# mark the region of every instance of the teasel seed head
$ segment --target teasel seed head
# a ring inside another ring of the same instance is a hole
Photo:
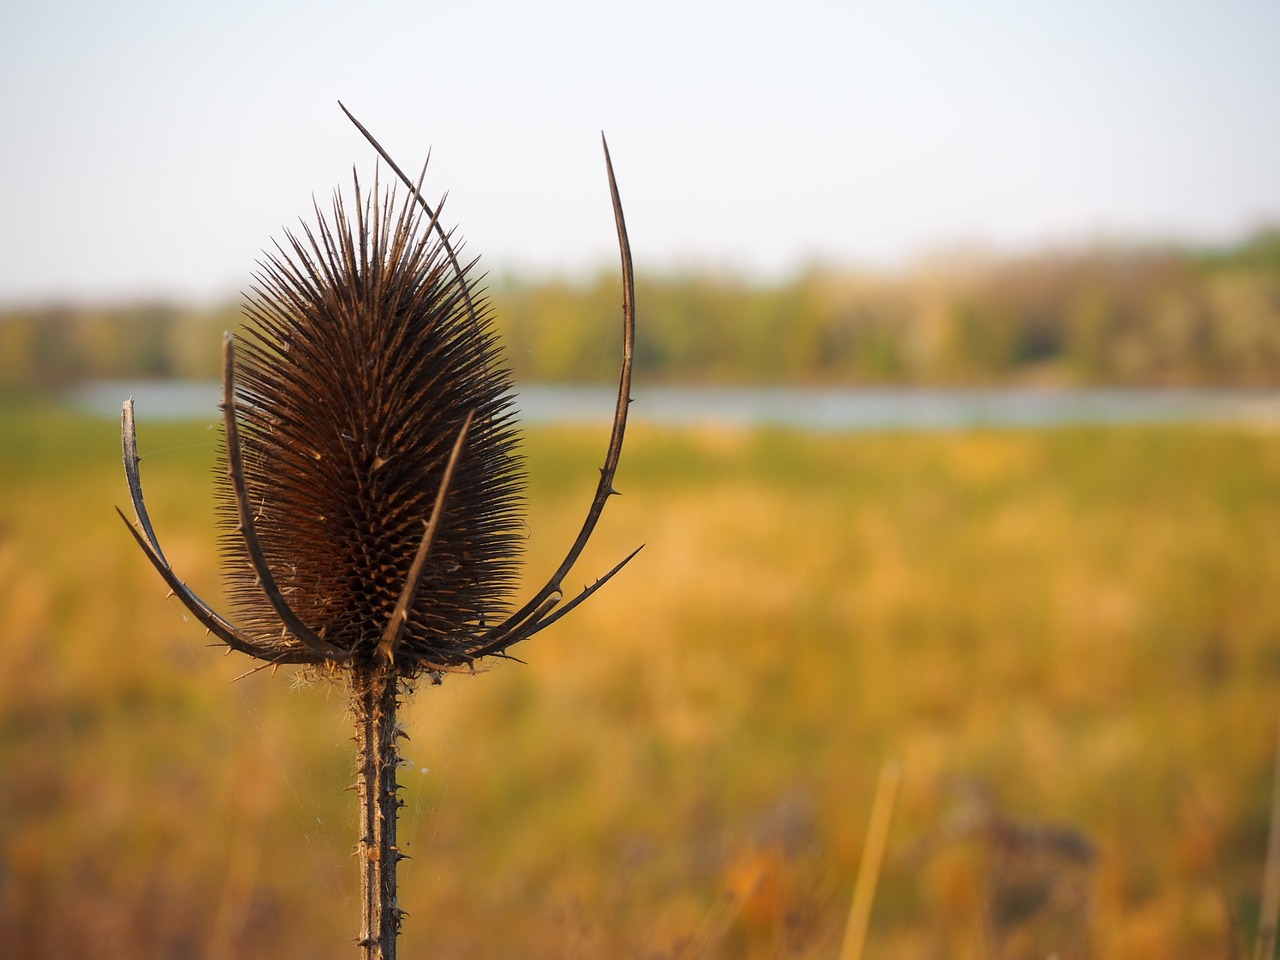
[[[612,496],[628,418],[635,331],[634,273],[626,227],[607,145],[602,141],[622,265],[622,360],[611,434],[594,495],[578,534],[551,576],[517,610],[505,611],[520,546],[522,470],[516,447],[510,375],[502,365],[487,306],[477,295],[438,214],[360,121],[338,104],[410,194],[397,210],[394,192],[362,195],[356,179],[352,218],[337,195],[330,220],[316,208],[317,225],[287,239],[263,262],[246,312],[251,326],[240,339],[224,338],[222,548],[240,625],[225,619],[188,587],[165,557],[144,500],[132,398],[123,403],[121,425],[124,468],[136,522],[119,513],[151,564],[195,619],[229,648],[274,666],[290,662],[347,670],[356,729],[361,922],[357,944],[364,960],[394,960],[404,912],[397,901],[398,738],[398,704],[424,670],[433,676],[506,651],[553,624],[594,595],[639,552],[637,548],[569,600],[563,586]]]
[[[249,326],[236,341],[234,399],[247,500],[266,564],[287,604],[314,634],[358,664],[375,660],[432,515],[456,443],[466,424],[444,507],[393,654],[401,675],[467,665],[489,626],[503,618],[515,580],[522,539],[523,473],[513,419],[511,375],[504,366],[488,305],[467,282],[475,262],[458,272],[452,251],[409,197],[397,206],[395,191],[361,193],[357,177],[352,209],[336,194],[329,218],[316,206],[316,226],[286,237],[261,264],[246,311]],[[220,509],[226,574],[241,630],[262,649],[297,647],[296,640],[282,635],[280,617],[265,592],[245,538],[224,448]]]
[[[570,599],[564,585],[612,496],[628,420],[636,322],[633,266],[625,222],[607,145],[602,142],[622,266],[622,357],[612,429],[596,487],[578,533],[558,566],[518,609],[505,613],[520,545],[523,474],[516,448],[510,374],[503,368],[487,305],[477,292],[438,213],[365,127],[342,108],[410,194],[402,206],[376,188],[362,199],[357,179],[353,217],[336,196],[331,221],[317,208],[317,225],[287,239],[263,262],[247,312],[251,328],[242,338],[224,338],[224,485],[221,502],[232,601],[241,609],[242,627],[221,616],[184,583],[165,557],[144,500],[132,398],[123,403],[121,424],[124,467],[136,523],[119,514],[154,568],[195,619],[228,647],[276,667],[285,663],[352,667],[355,675],[412,678],[423,670],[439,673],[499,655],[557,622],[593,596],[638,554],[639,546]],[[237,341],[246,360],[237,367]]]

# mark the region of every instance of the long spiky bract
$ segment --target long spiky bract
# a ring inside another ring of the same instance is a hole
[[[349,680],[355,726],[362,923],[357,941],[363,960],[394,960],[403,913],[397,903],[398,727],[397,707],[416,676],[468,668],[476,658],[498,654],[541,631],[591,597],[639,551],[633,552],[568,601],[562,584],[585,547],[614,488],[629,406],[635,326],[634,279],[626,229],[607,146],[605,156],[622,264],[623,355],[612,431],[597,487],[578,535],[560,565],[527,602],[508,614],[520,545],[523,478],[512,417],[511,377],[502,363],[486,300],[478,294],[439,215],[361,123],[346,112],[409,192],[402,204],[377,186],[364,198],[356,179],[353,205],[335,195],[330,218],[316,206],[316,224],[290,235],[259,266],[244,336],[224,339],[224,442],[219,512],[225,529],[222,544],[237,624],[220,616],[179,578],[162,551],[143,498],[132,399],[123,404],[124,467],[137,523],[129,531],[174,594],[207,630],[232,649],[270,663],[323,664],[342,669]]]

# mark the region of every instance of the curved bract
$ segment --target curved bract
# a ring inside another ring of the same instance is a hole
[[[563,600],[563,581],[580,555],[612,493],[626,425],[634,338],[634,283],[626,229],[606,145],[605,155],[622,260],[623,356],[613,429],[600,479],[580,533],[546,584],[512,612],[510,600],[521,546],[523,476],[512,412],[512,389],[487,309],[438,214],[374,139],[352,118],[409,190],[399,206],[392,191],[361,196],[357,180],[353,205],[336,196],[328,218],[317,208],[317,225],[291,235],[259,266],[244,337],[224,341],[224,474],[220,495],[224,555],[236,623],[217,614],[185,585],[167,563],[143,501],[131,400],[124,405],[124,463],[137,521],[131,533],[175,594],[207,629],[232,648],[271,663],[384,663],[403,676],[461,668],[532,636],[581,603],[619,570],[634,553],[573,599]]]

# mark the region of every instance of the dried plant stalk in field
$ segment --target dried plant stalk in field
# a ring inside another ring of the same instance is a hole
[[[128,529],[173,592],[202,624],[228,647],[270,664],[312,664],[343,672],[348,678],[356,727],[362,902],[361,957],[394,959],[402,915],[397,903],[398,706],[416,678],[469,668],[478,658],[500,654],[558,620],[610,579],[634,553],[568,602],[562,583],[584,548],[611,494],[627,422],[634,334],[633,276],[627,234],[606,144],[605,157],[622,261],[623,359],[613,428],[597,489],[578,537],[547,583],[515,611],[508,608],[520,544],[523,475],[511,409],[511,385],[486,307],[438,214],[362,125],[347,113],[409,191],[402,203],[376,187],[364,198],[357,179],[352,209],[336,196],[330,220],[317,208],[317,224],[287,238],[260,266],[243,339],[224,339],[223,553],[237,622],[223,618],[186,587],[165,559],[143,501],[131,399],[123,410],[124,463],[136,520]]]

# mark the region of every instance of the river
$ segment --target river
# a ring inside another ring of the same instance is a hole
[[[633,387],[633,422],[686,426],[772,427],[824,432],[856,432],[898,430],[949,430],[982,427],[1044,427],[1093,424],[1221,423],[1280,424],[1280,391],[1217,389],[1091,389],[1087,390],[734,387],[639,386]],[[133,395],[138,420],[217,420],[221,388],[216,382],[110,382],[87,383],[66,395],[67,404],[79,412],[115,418],[124,399]],[[615,392],[610,387],[533,385],[520,390],[515,398],[521,421],[529,424],[607,423],[612,417]]]

